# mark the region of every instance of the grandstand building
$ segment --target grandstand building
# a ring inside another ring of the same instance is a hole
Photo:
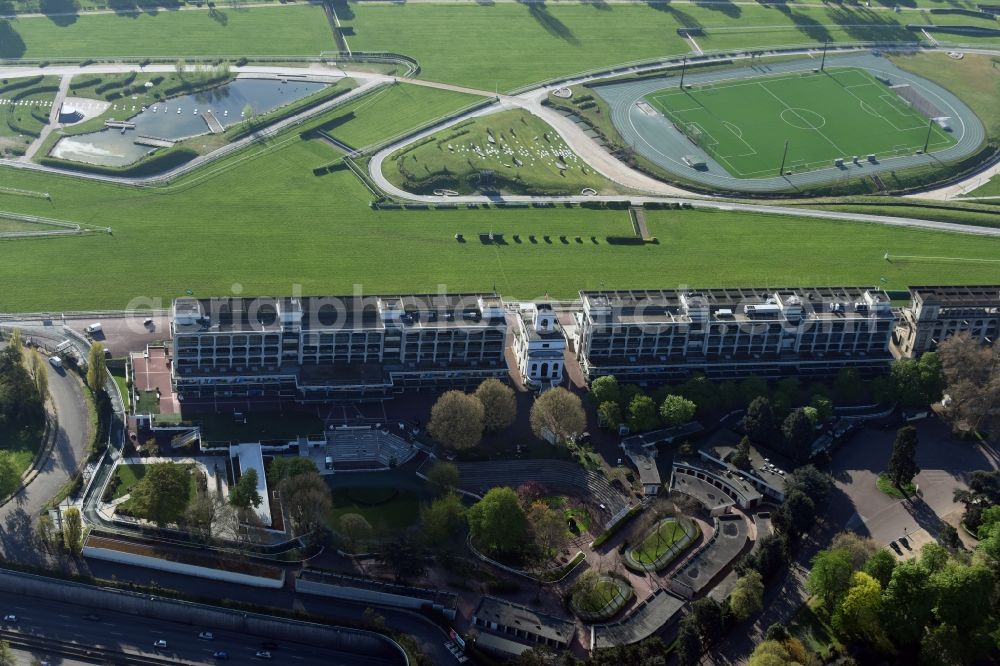
[[[516,316],[513,331],[512,350],[516,359],[518,372],[523,383],[530,388],[540,388],[561,384],[564,376],[564,355],[566,347],[566,340],[553,308],[547,303],[529,303],[523,304]]]
[[[487,377],[507,377],[504,348],[507,329],[502,300],[495,294],[454,294],[446,295],[177,299],[173,305],[171,328],[173,343],[172,376],[178,398],[185,408],[243,407],[289,403],[327,403],[339,400],[379,399],[412,387],[471,388]]]
[[[966,332],[982,344],[992,344],[1000,333],[1000,285],[986,286],[918,286],[910,288],[911,303],[902,310],[894,332],[893,342],[899,356],[914,358],[927,351],[933,351],[939,342],[957,333]]]
[[[885,371],[892,358],[889,347],[895,319],[888,296],[879,289],[831,287],[823,288],[738,289],[631,291],[582,291],[573,346],[587,381],[603,375],[615,375],[620,380],[636,382],[682,380],[694,372],[701,372],[711,379],[739,378],[754,375],[770,378],[793,374],[806,377],[830,375],[847,366],[868,374]]]

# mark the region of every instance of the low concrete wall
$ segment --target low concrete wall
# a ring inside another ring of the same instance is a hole
[[[263,639],[284,640],[337,649],[354,654],[383,658],[402,665],[410,663],[398,643],[378,633],[273,617],[260,614],[226,609],[134,592],[116,590],[29,574],[0,570],[0,590],[20,595],[53,600],[91,608],[154,618],[209,629],[234,631]]]
[[[86,557],[165,571],[175,573],[256,587],[278,589],[283,588],[285,573],[283,569],[281,572],[281,578],[277,579],[225,571],[177,562],[115,550],[84,546],[82,554]]]
[[[417,610],[424,606],[431,606],[440,611],[450,619],[455,619],[456,610],[445,608],[426,599],[351,587],[334,585],[299,579],[296,579],[296,591],[302,593],[341,599],[354,602],[359,602],[406,609],[413,609]]]

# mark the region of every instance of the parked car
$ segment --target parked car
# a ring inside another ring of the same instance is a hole
[[[158,639],[160,640],[155,641],[153,645],[154,649],[166,649],[168,646],[167,641],[163,639]]]
[[[60,356],[56,356],[49,357],[49,362],[54,368],[61,369],[63,366],[63,362]]]
[[[17,624],[18,620],[17,616],[13,614],[8,614],[3,617],[3,622],[6,623]]]
[[[273,658],[270,652],[266,650],[259,650],[255,653],[255,657],[262,659],[269,659]]]
[[[198,638],[202,640],[210,640],[208,641],[214,640],[214,633],[207,631],[203,631],[198,634]]]
[[[85,328],[85,333],[93,335],[102,331],[102,326],[100,322],[96,322],[89,325]]]
[[[213,653],[213,658],[220,661],[224,661],[229,659],[229,654],[225,651],[217,651]]]

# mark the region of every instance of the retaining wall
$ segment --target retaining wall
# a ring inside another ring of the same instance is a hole
[[[114,550],[84,546],[83,556],[118,563],[160,570],[169,572],[256,587],[279,589],[283,587],[285,574],[284,570],[281,571],[281,577],[277,579],[225,571],[194,565]]]
[[[333,598],[342,599],[348,601],[374,604],[398,608],[418,610],[425,606],[431,606],[440,611],[450,619],[454,619],[456,615],[455,609],[445,608],[426,599],[364,589],[334,585],[305,580],[298,578],[295,584],[297,592]]]

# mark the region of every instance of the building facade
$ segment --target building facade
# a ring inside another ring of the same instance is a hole
[[[179,400],[186,406],[262,403],[303,403],[382,398],[404,389],[429,387],[470,388],[488,377],[504,378],[507,374],[504,350],[507,327],[502,300],[495,294],[456,294],[450,295],[184,299],[174,301],[171,328],[173,343],[172,374]]]
[[[902,309],[893,337],[894,345],[899,356],[913,358],[925,352],[934,350],[939,342],[958,333],[966,332],[982,344],[992,344],[1000,334],[1000,285],[986,286],[919,286],[910,288],[910,305]]]
[[[866,373],[883,372],[892,357],[889,348],[895,317],[889,298],[882,290],[844,287],[822,288],[737,289],[581,292],[582,307],[577,315],[575,351],[587,381],[609,373],[625,381],[640,382],[677,381],[699,371],[711,379],[734,379],[754,375],[772,379],[786,375],[811,376],[830,375],[847,366]]]
[[[564,376],[564,354],[566,347],[566,340],[553,307],[546,303],[530,303],[522,305],[516,316],[512,330],[513,334],[512,347],[517,364],[518,374],[525,386],[536,389],[562,384]]]

